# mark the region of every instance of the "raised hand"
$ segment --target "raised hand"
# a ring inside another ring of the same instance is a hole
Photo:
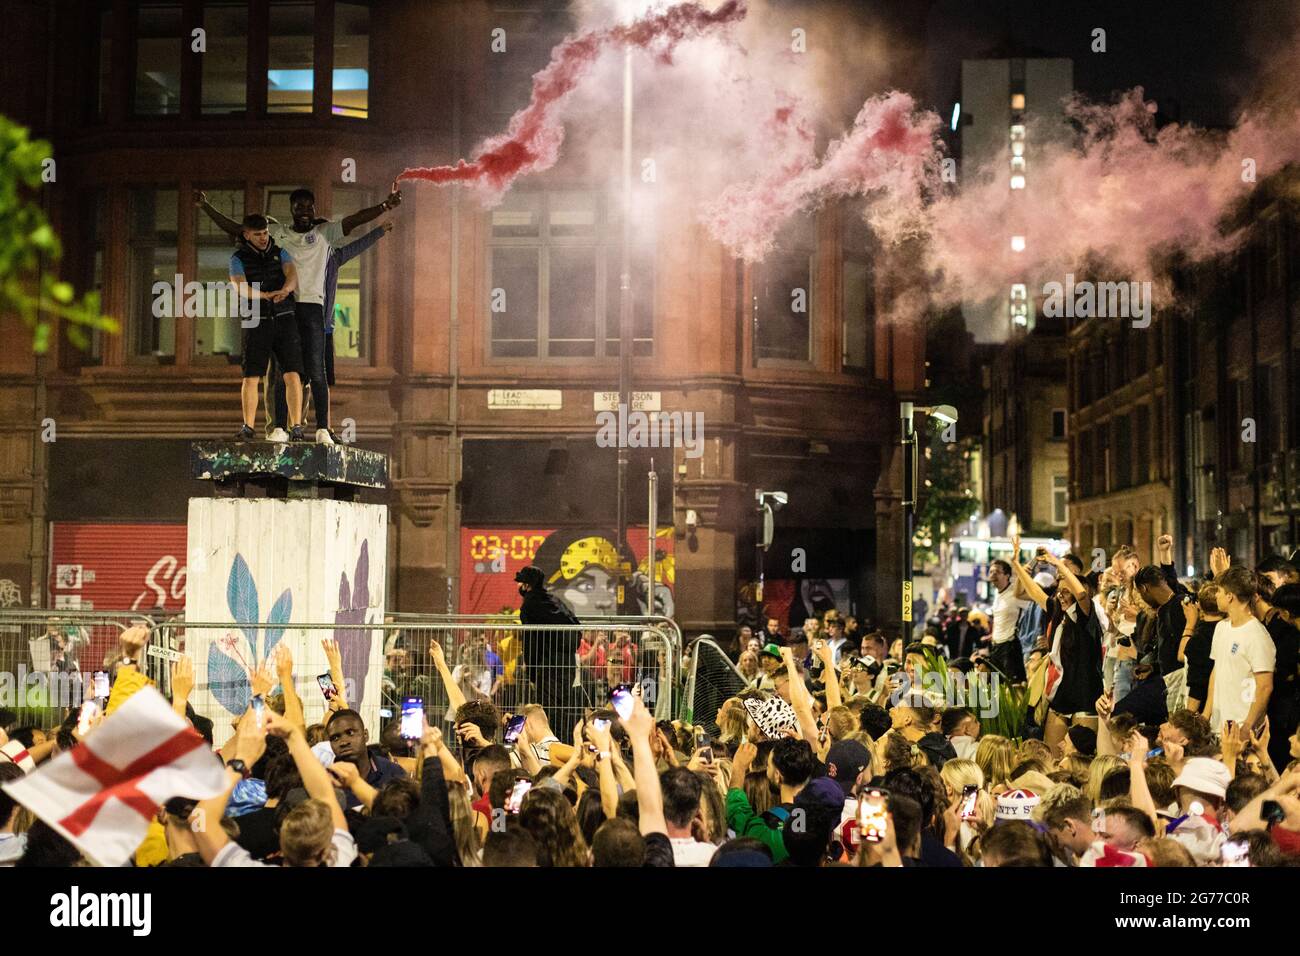
[[[183,656],[172,665],[171,682],[173,701],[187,701],[193,691],[194,683],[194,670],[192,658]]]
[[[272,673],[270,660],[266,660],[251,677],[252,696],[256,697],[268,694],[274,685],[274,677]]]
[[[120,642],[121,648],[125,656],[130,658],[134,661],[139,659],[141,651],[149,638],[149,631],[146,625],[134,625],[121,633]]]
[[[1219,546],[1211,550],[1210,559],[1211,569],[1216,579],[1230,567],[1230,558],[1225,550]]]
[[[322,640],[322,646],[326,656],[331,673],[342,673],[341,653],[337,642],[331,639],[327,638]]]
[[[292,682],[293,674],[293,660],[291,650],[287,644],[282,641],[277,645],[273,654],[274,665],[281,684],[286,685]]]
[[[429,654],[435,665],[440,669],[445,667],[445,656],[440,644],[437,640],[431,638],[429,644]]]

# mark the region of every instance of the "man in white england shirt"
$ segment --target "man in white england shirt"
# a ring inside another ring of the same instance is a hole
[[[1267,630],[1252,614],[1251,607],[1256,590],[1253,574],[1245,568],[1231,567],[1214,578],[1219,589],[1218,606],[1229,616],[1215,626],[1211,648],[1212,669],[1207,694],[1211,709],[1209,716],[1212,729],[1219,732],[1227,720],[1239,727],[1255,729],[1263,719],[1273,687],[1273,673],[1276,661],[1276,647]]]
[[[991,563],[987,579],[996,592],[990,615],[992,631],[991,638],[990,661],[1006,678],[1014,683],[1024,682],[1026,678],[1023,653],[1017,637],[1017,628],[1021,614],[1031,602],[1017,593],[1019,585],[1013,583],[1012,571],[1008,562],[998,559]]]

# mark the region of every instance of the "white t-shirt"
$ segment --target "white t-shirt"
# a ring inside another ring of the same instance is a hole
[[[327,264],[332,249],[343,244],[344,234],[340,222],[326,221],[303,233],[296,232],[290,224],[271,223],[268,230],[271,237],[281,248],[288,251],[294,262],[298,277],[298,287],[295,294],[297,302],[324,305],[324,283]]]
[[[675,867],[707,867],[715,852],[717,847],[710,843],[698,841],[690,837],[683,838],[671,838],[670,842],[674,857]]]
[[[1257,619],[1251,618],[1239,627],[1233,627],[1229,619],[1221,620],[1214,629],[1210,656],[1213,662],[1214,696],[1211,719],[1212,727],[1217,733],[1224,720],[1231,719],[1239,724],[1245,721],[1255,697],[1254,673],[1270,673],[1275,669],[1276,649],[1265,627]]]
[[[996,595],[991,609],[992,626],[992,643],[999,644],[1015,639],[1017,625],[1021,612],[1032,602],[1028,600],[1015,598],[1014,585],[1010,585]]]

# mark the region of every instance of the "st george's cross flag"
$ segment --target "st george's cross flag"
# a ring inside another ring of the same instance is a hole
[[[70,841],[91,861],[102,866],[119,866],[127,863],[146,835],[147,829],[159,806],[175,796],[203,800],[221,793],[225,787],[224,768],[204,739],[150,686],[137,692],[70,751],[65,752],[27,776],[4,786],[6,792]]]

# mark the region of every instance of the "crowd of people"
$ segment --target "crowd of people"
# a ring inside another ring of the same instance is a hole
[[[492,690],[457,676],[436,640],[427,647],[449,707],[406,735],[396,714],[373,740],[361,715],[338,694],[322,722],[306,725],[286,648],[253,683],[266,709],[250,708],[224,740],[188,704],[194,668],[183,659],[172,674],[173,708],[203,733],[227,768],[224,792],[208,800],[168,800],[135,855],[135,865],[282,866],[1100,866],[1286,866],[1300,863],[1300,736],[1297,732],[1297,650],[1300,646],[1300,574],[1289,561],[1271,558],[1248,570],[1216,550],[1209,580],[1184,584],[1171,568],[1169,539],[1160,540],[1157,564],[1141,567],[1132,549],[1121,548],[1105,568],[1087,570],[1077,556],[1014,552],[989,572],[994,595],[987,622],[928,623],[920,641],[848,627],[835,610],[786,635],[774,620],[756,634],[746,625],[737,636],[737,692],[694,722],[656,720],[617,660],[619,640],[574,651],[572,668],[605,676],[573,726],[552,726],[553,715],[539,699],[500,707]],[[35,813],[0,791],[0,864],[76,865],[82,854]],[[59,728],[13,727],[12,715],[0,714],[3,736],[0,781],[15,779],[96,732],[72,712]],[[937,673],[1015,689],[1016,695],[944,696],[927,677]],[[129,677],[140,652],[128,630],[114,681]],[[1010,699],[1025,704],[1013,722],[989,723]]]

